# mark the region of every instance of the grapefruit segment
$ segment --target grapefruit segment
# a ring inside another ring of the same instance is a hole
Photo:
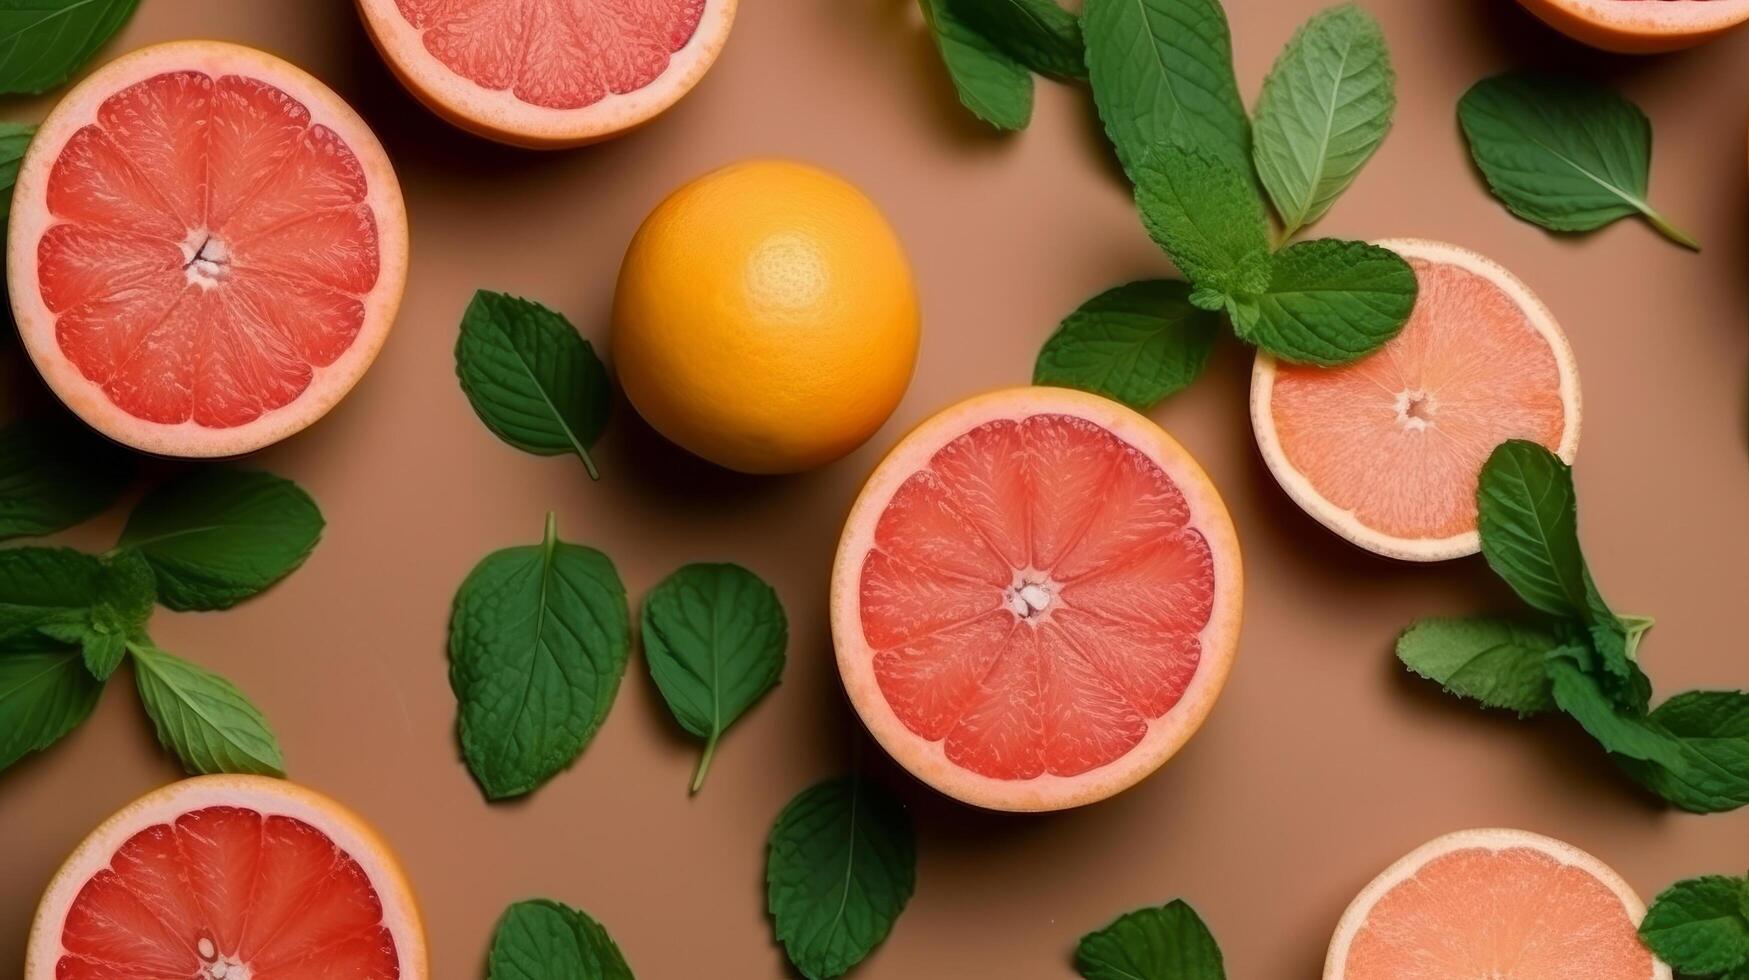
[[[1575,39],[1605,50],[1633,54],[1659,53],[1690,47],[1711,39],[1749,20],[1749,0],[1520,0],[1523,5],[1544,22]]]
[[[1193,459],[1147,419],[1102,398],[1060,389],[1023,387],[971,399],[927,421],[898,445],[870,478],[848,518],[834,569],[832,619],[840,672],[852,702],[876,738],[908,770],[951,796],[986,807],[1016,810],[1058,809],[1102,799],[1138,781],[1176,751],[1203,721],[1228,672],[1236,644],[1242,585],[1237,542],[1222,501]]]
[[[1551,313],[1522,282],[1491,260],[1455,246],[1416,239],[1381,243],[1404,256],[1417,275],[1420,293],[1403,331],[1372,355],[1336,368],[1287,364],[1259,351],[1252,374],[1251,415],[1259,449],[1279,484],[1314,518],[1360,546],[1387,556],[1420,561],[1442,560],[1478,552],[1475,497],[1481,467],[1495,446],[1513,437],[1537,441],[1571,463],[1577,447],[1581,418],[1578,376],[1570,346]]]
[[[1455,977],[1500,978],[1504,980],[1670,980],[1671,970],[1653,957],[1636,935],[1646,907],[1625,881],[1596,858],[1565,843],[1525,831],[1490,829],[1459,832],[1436,839],[1406,856],[1368,885],[1348,908],[1336,930],[1326,960],[1324,980],[1448,980]]]
[[[387,158],[362,120],[320,83],[287,63],[251,49],[215,42],[177,42],[141,50],[111,63],[74,89],[42,125],[22,164],[14,196],[8,252],[8,281],[24,344],[52,389],[89,424],[120,442],[157,454],[199,457],[237,455],[266,445],[309,425],[348,392],[373,360],[392,323],[405,279],[407,234],[402,199]]]
[[[732,25],[737,0],[357,0],[366,28],[395,74],[429,108],[464,129],[504,142],[534,147],[571,146],[609,137],[648,121],[684,96],[714,62]]]
[[[334,802],[291,784],[257,777],[217,776],[186,780],[143,797],[98,828],[65,863],[44,895],[30,937],[24,980],[309,980],[423,980],[428,975],[423,932],[411,894],[393,858],[368,828]]]

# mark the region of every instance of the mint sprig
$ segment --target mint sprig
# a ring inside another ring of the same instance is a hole
[[[1678,694],[1649,710],[1651,683],[1638,662],[1638,645],[1651,620],[1614,613],[1593,579],[1579,545],[1576,497],[1569,465],[1532,441],[1512,440],[1497,447],[1483,467],[1477,499],[1482,550],[1491,568],[1530,606],[1530,617],[1421,620],[1401,634],[1396,655],[1411,671],[1441,684],[1448,692],[1526,716],[1557,707],[1589,733],[1629,777],[1676,807],[1698,813],[1722,812],[1749,805],[1749,694],[1741,691],[1694,691]]]
[[[1736,980],[1749,975],[1749,921],[1749,876],[1711,875],[1678,881],[1656,897],[1639,927],[1640,938],[1656,956],[1687,978],[1720,977]]]

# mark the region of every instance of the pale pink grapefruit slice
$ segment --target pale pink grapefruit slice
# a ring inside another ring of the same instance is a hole
[[[1352,364],[1334,368],[1288,364],[1259,351],[1252,377],[1251,414],[1258,447],[1272,474],[1295,502],[1331,530],[1372,552],[1407,560],[1435,562],[1479,551],[1475,497],[1482,466],[1497,444],[1513,438],[1537,441],[1570,463],[1577,449],[1581,418],[1579,381],[1570,345],[1552,314],[1522,282],[1498,264],[1467,249],[1436,242],[1404,239],[1379,243],[1405,257],[1416,273],[1420,291],[1408,323],[1384,348]]]
[[[65,862],[42,898],[30,936],[23,980],[425,980],[429,975],[423,928],[413,895],[394,857],[372,830],[338,803],[291,783],[252,776],[208,776],[172,784],[137,800],[98,827]]]
[[[1668,980],[1672,972],[1639,941],[1637,930],[1646,910],[1642,900],[1618,874],[1594,857],[1566,843],[1526,831],[1483,828],[1436,838],[1398,861],[1367,886],[1346,910],[1328,949],[1324,980]]]
[[[301,70],[264,52],[226,43],[188,40],[141,49],[106,65],[70,92],[44,122],[21,164],[11,209],[7,269],[13,307],[25,347],[50,387],[88,424],[121,443],[163,456],[214,457],[244,454],[297,432],[322,416],[353,387],[373,361],[393,324],[406,276],[408,235],[401,192],[386,155],[366,124],[327,87]]]
[[[1749,0],[1520,0],[1523,5],[1543,21],[1571,37],[1604,50],[1634,54],[1667,52],[1701,44],[1749,20]]]
[[[357,0],[364,25],[392,71],[421,102],[454,125],[488,138],[535,149],[575,146],[615,136],[655,118],[692,90],[719,56],[733,23],[738,0]]]
[[[1206,474],[1181,446],[1148,419],[1112,401],[1065,389],[1034,387],[999,391],[962,402],[927,420],[894,448],[866,483],[847,520],[832,574],[832,623],[839,671],[851,702],[879,743],[911,773],[953,798],[995,810],[1059,810],[1103,799],[1140,781],[1176,752],[1202,724],[1226,680],[1237,646],[1243,591],[1239,545],[1228,512]]]

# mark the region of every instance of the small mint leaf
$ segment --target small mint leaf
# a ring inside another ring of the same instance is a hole
[[[1220,331],[1219,318],[1196,302],[1197,290],[1179,280],[1150,280],[1126,284],[1097,295],[1065,319],[1041,350],[1034,368],[1033,384],[1066,386],[1100,394],[1142,411],[1194,382],[1205,367]],[[1222,297],[1217,293],[1212,296],[1218,310]]]
[[[1087,980],[1225,980],[1223,957],[1215,938],[1191,906],[1180,899],[1162,907],[1141,909],[1123,915],[1104,928],[1081,938],[1074,957],[1077,971]]]
[[[1684,974],[1711,975],[1729,971],[1749,961],[1749,925],[1740,909],[1744,879],[1724,876],[1707,876],[1678,882],[1657,896],[1638,929],[1640,937],[1657,957]]]
[[[1473,699],[1488,707],[1513,711],[1523,717],[1549,710],[1555,706],[1545,665],[1548,654],[1562,645],[1559,636],[1537,624],[1515,620],[1479,617],[1463,619],[1423,619],[1401,634],[1396,647],[1397,656],[1412,672],[1437,683],[1452,694]]]

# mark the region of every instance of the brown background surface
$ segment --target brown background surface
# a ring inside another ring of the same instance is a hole
[[[225,614],[156,616],[160,644],[229,675],[261,705],[279,733],[294,777],[354,805],[396,845],[423,900],[438,979],[479,978],[493,921],[510,900],[545,895],[585,907],[608,925],[642,978],[784,976],[763,909],[763,838],[791,794],[846,766],[861,735],[838,690],[826,622],[827,571],[843,513],[878,456],[906,427],[963,395],[1027,380],[1037,347],[1063,313],[1106,286],[1170,271],[1139,226],[1078,89],[1041,83],[1035,123],[1017,138],[993,138],[960,109],[907,0],[746,0],[724,57],[699,89],[657,124],[609,145],[546,156],[500,148],[450,130],[409,99],[383,69],[344,0],[148,1],[103,58],[157,40],[206,35],[262,46],[311,69],[356,105],[382,136],[405,184],[413,231],[413,269],[398,327],[367,381],[321,425],[253,460],[310,488],[331,524],[309,565],[270,593]],[[1247,419],[1248,354],[1227,342],[1200,383],[1153,413],[1206,464],[1229,503],[1247,551],[1249,608],[1241,656],[1224,698],[1200,736],[1154,778],[1107,804],[1047,817],[971,812],[906,781],[871,747],[864,758],[911,803],[920,836],[919,890],[889,940],[857,974],[873,978],[1067,978],[1073,941],[1129,908],[1185,896],[1207,916],[1238,980],[1316,977],[1332,925],[1360,885],[1424,839],[1475,824],[1518,826],[1560,836],[1602,856],[1649,896],[1677,877],[1749,867],[1749,812],[1700,818],[1666,811],[1635,790],[1567,723],[1487,716],[1405,676],[1389,654],[1394,634],[1413,617],[1511,606],[1478,558],[1430,568],[1399,565],[1351,549],[1294,508],[1258,460]],[[1643,650],[1661,695],[1695,686],[1749,685],[1743,613],[1749,594],[1749,449],[1746,445],[1749,31],[1674,57],[1634,60],[1587,52],[1544,29],[1507,0],[1365,0],[1384,23],[1401,80],[1395,132],[1317,232],[1357,237],[1428,236],[1475,247],[1518,271],[1558,314],[1577,348],[1586,406],[1578,479],[1587,552],[1612,601],[1660,621]],[[642,217],[674,185],[725,162],[765,153],[798,157],[844,172],[883,206],[911,251],[923,299],[925,334],[916,380],[891,424],[852,458],[795,479],[747,479],[716,471],[668,447],[623,407],[597,452],[605,478],[592,486],[575,460],[531,458],[501,445],[473,417],[453,378],[451,352],[461,311],[476,286],[520,292],[559,308],[601,342],[620,254]],[[493,548],[536,541],[549,507],[566,534],[615,558],[634,600],[686,560],[739,560],[774,582],[792,619],[786,680],[727,737],[703,795],[684,793],[697,748],[671,723],[636,657],[609,722],[578,764],[525,802],[487,807],[457,757],[444,650],[449,600],[470,566]],[[1461,146],[1453,105],[1470,82],[1508,66],[1568,67],[1618,83],[1656,122],[1653,200],[1708,246],[1696,257],[1630,220],[1583,238],[1559,239],[1513,219],[1485,193]],[[157,749],[124,675],[81,731],[0,776],[0,964],[20,963],[35,900],[65,852],[114,808],[179,774]],[[1281,44],[1324,0],[1230,0],[1241,86],[1250,101]],[[15,350],[0,348],[0,389],[10,403],[33,388]],[[107,545],[126,507],[66,538]],[[5,106],[6,118],[39,119],[46,100]]]

